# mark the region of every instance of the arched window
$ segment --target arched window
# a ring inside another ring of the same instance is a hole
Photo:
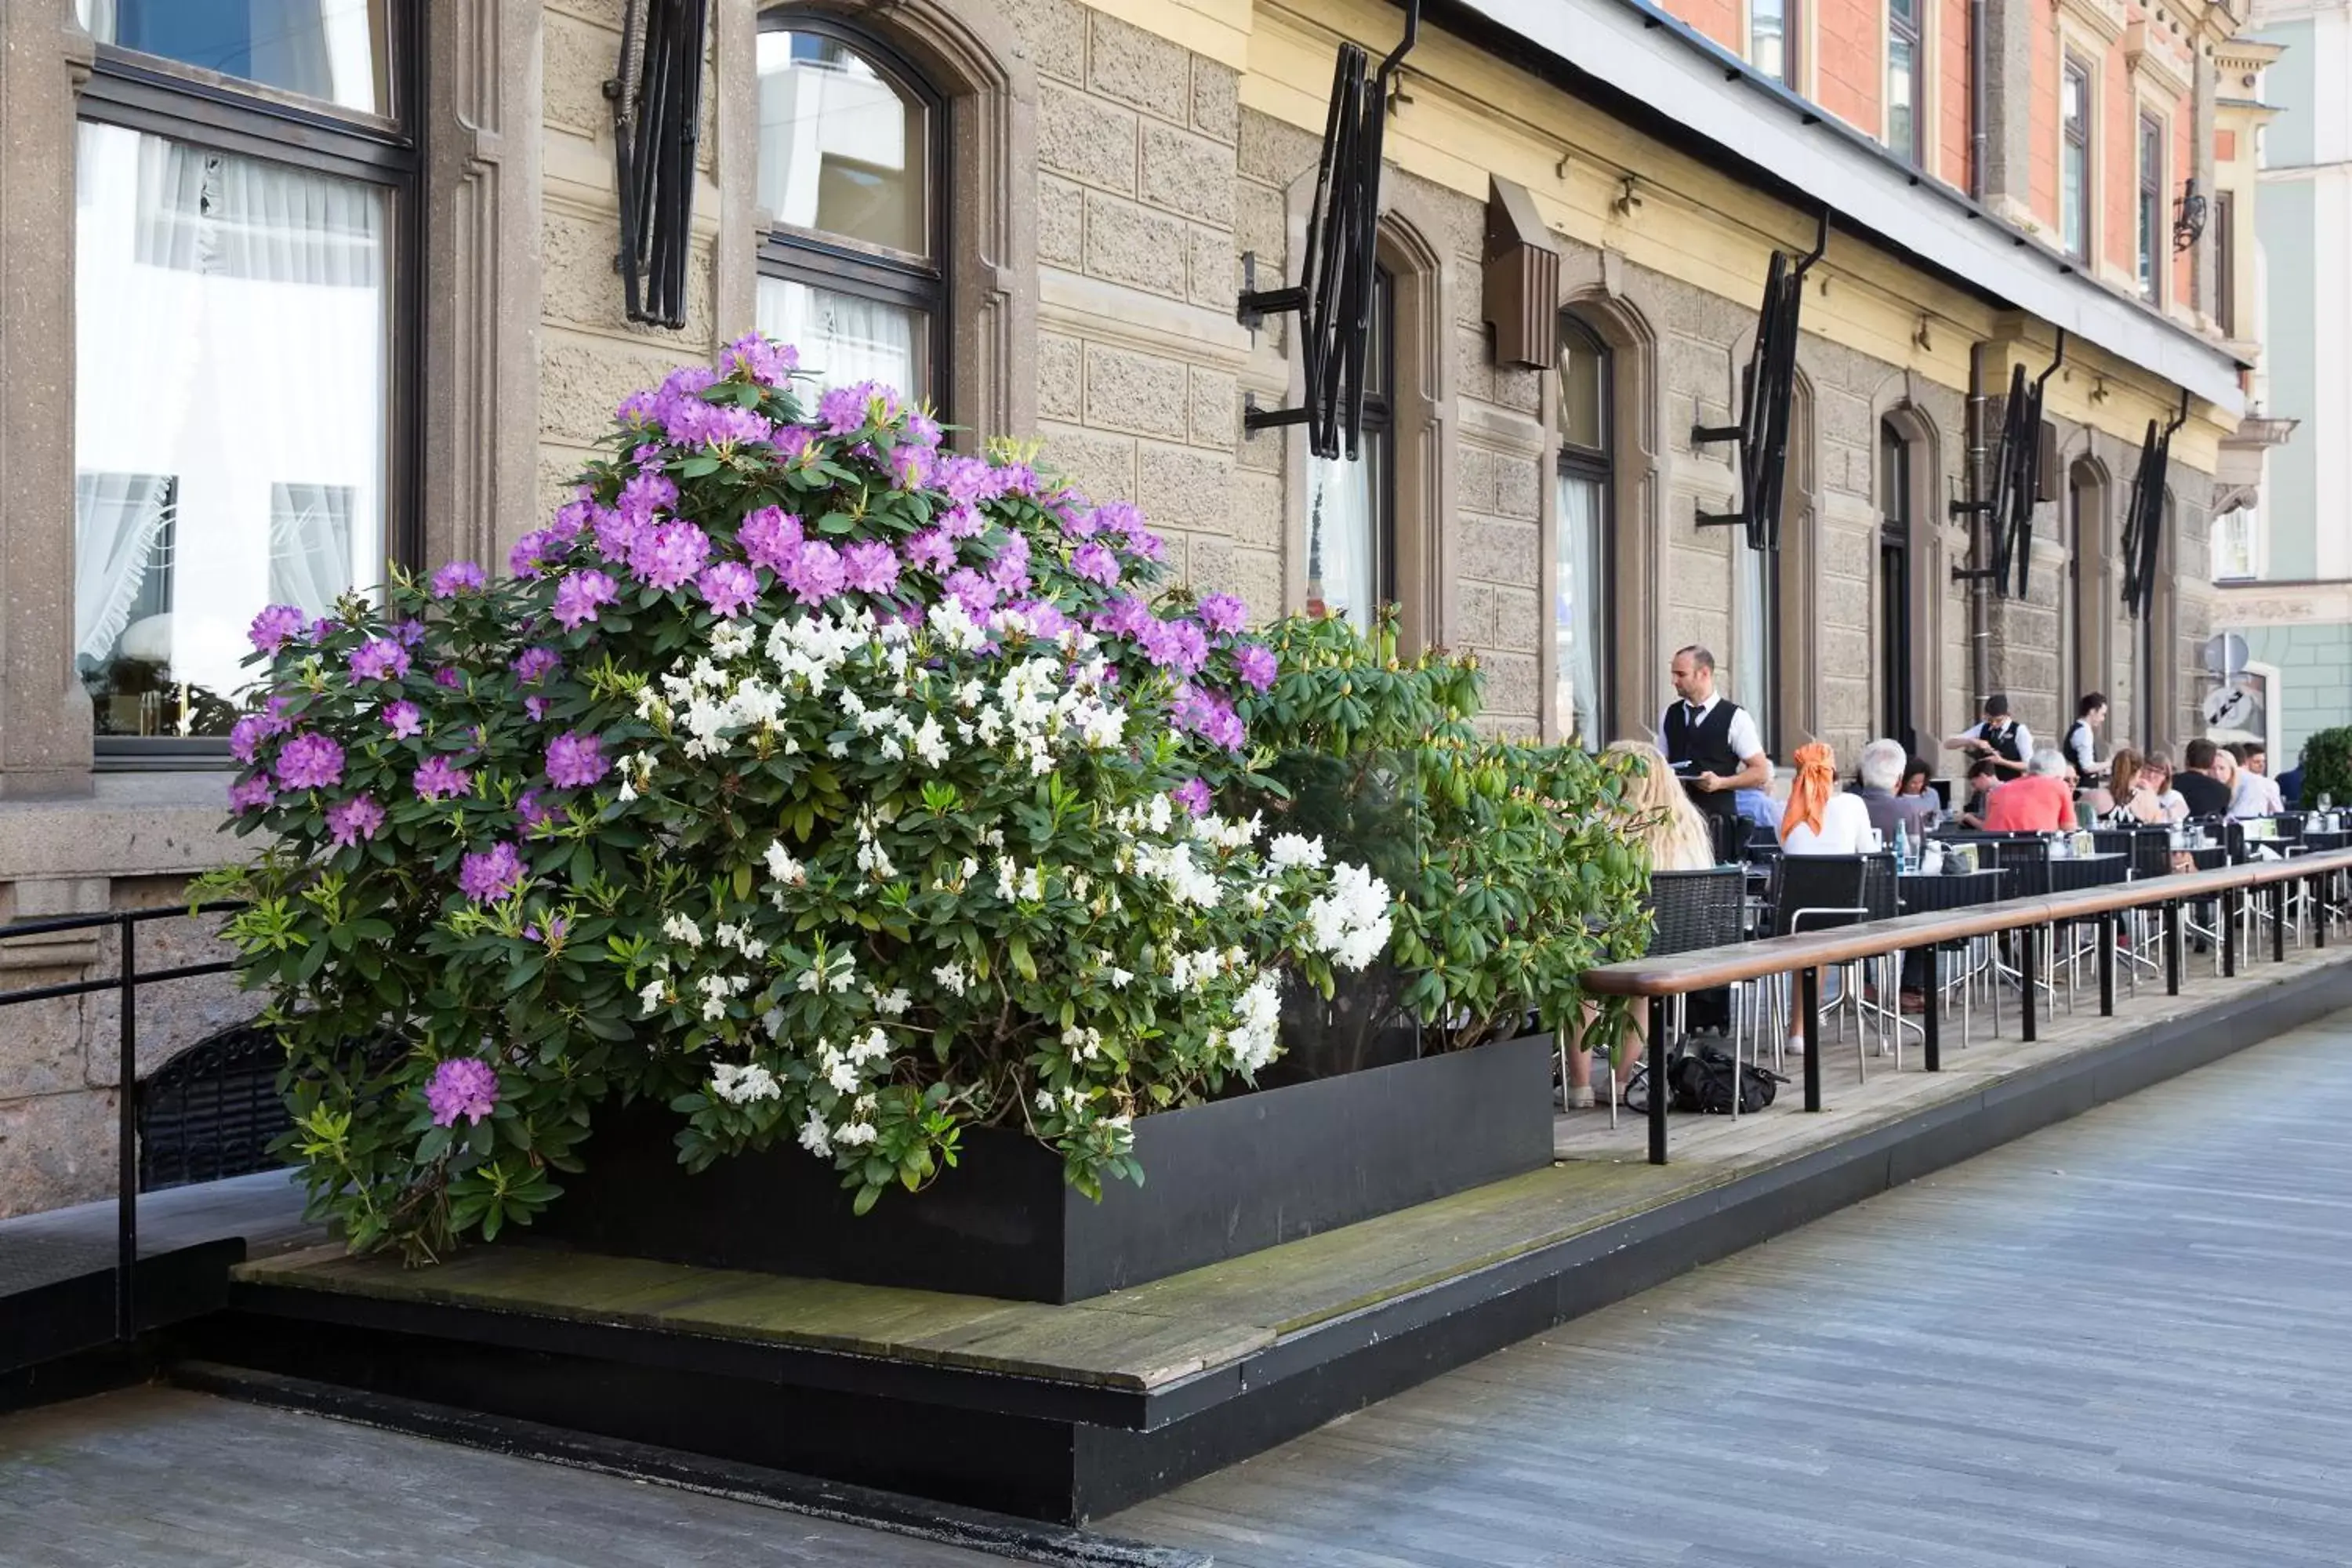
[[[1397,578],[1392,376],[1395,330],[1394,279],[1387,267],[1375,268],[1371,332],[1365,352],[1363,407],[1356,458],[1311,458],[1307,503],[1307,610],[1309,615],[1343,614],[1360,627],[1369,627],[1379,607],[1396,600]]]
[[[759,86],[758,205],[769,226],[760,242],[757,320],[761,331],[798,347],[803,364],[829,386],[877,380],[916,399],[937,400],[946,382],[949,306],[945,268],[943,176],[948,165],[946,105],[907,62],[881,42],[829,19],[781,9],[761,16],[756,60]]]
[[[1914,517],[1913,443],[1894,420],[1881,422],[1877,471],[1879,581],[1879,658],[1881,732],[1916,753],[1918,749],[1914,699],[1913,562],[1911,546]]]
[[[2058,655],[2060,663],[2059,712],[2062,720],[2070,718],[2073,705],[2085,690],[2102,689],[2108,684],[2104,631],[2105,601],[2101,586],[2104,574],[2101,547],[2106,523],[2105,487],[2100,468],[2088,458],[2077,460],[2069,470],[2065,530],[2067,554],[2064,581],[2060,584]]]
[[[1557,411],[1558,500],[1554,570],[1554,678],[1558,721],[1564,730],[1586,746],[1599,747],[1611,734],[1609,658],[1613,641],[1610,519],[1612,515],[1614,391],[1612,353],[1600,336],[1572,314],[1563,313],[1559,329]]]

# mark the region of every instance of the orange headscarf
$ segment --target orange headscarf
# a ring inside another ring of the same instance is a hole
[[[1784,842],[1798,825],[1803,824],[1818,834],[1822,831],[1825,805],[1834,788],[1834,756],[1830,745],[1816,741],[1798,747],[1794,753],[1796,774],[1780,824],[1780,836]]]

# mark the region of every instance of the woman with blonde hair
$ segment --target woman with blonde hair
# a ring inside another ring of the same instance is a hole
[[[1713,840],[1707,822],[1694,805],[1660,749],[1643,740],[1611,742],[1605,752],[1631,759],[1617,814],[1631,841],[1642,847],[1652,872],[1707,869],[1714,865]],[[1569,1109],[1590,1108],[1597,1101],[1591,1080],[1591,1047],[1580,1041],[1569,1049],[1562,1102]],[[1632,1043],[1617,1061],[1615,1100],[1622,1100],[1624,1086],[1640,1064],[1645,1043],[1644,1010],[1637,1007],[1631,1017]],[[1580,1036],[1590,1038],[1595,1011],[1590,1003],[1585,1005]]]

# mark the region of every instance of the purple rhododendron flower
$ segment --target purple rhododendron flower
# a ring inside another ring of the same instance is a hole
[[[845,587],[850,590],[877,594],[887,594],[895,588],[900,571],[898,556],[887,542],[877,540],[866,540],[850,544],[843,552],[843,579]]]
[[[1024,600],[1006,606],[1001,614],[1019,614],[1032,635],[1047,639],[1058,638],[1064,632],[1076,629],[1077,624],[1051,600]]]
[[[413,701],[402,700],[387,705],[383,710],[382,715],[395,739],[405,739],[419,732],[422,727],[421,710]]]
[[[960,503],[951,507],[941,516],[938,526],[951,539],[959,540],[974,537],[986,531],[986,522],[976,508],[969,504]]]
[[[425,637],[427,628],[422,620],[411,617],[395,622],[391,628],[392,635],[405,647],[413,649],[423,642]]]
[[[433,680],[437,686],[449,689],[462,689],[466,683],[466,676],[464,671],[457,666],[443,666],[434,670]]]
[[[936,572],[945,572],[956,564],[957,553],[955,542],[941,527],[934,526],[918,531],[907,540],[905,549],[908,563]]]
[[[808,426],[790,425],[779,428],[772,443],[786,465],[811,466],[823,456],[816,431]]]
[[[248,636],[253,647],[259,652],[274,654],[287,642],[302,634],[306,624],[303,613],[298,606],[276,605],[267,607],[257,615],[249,625]]]
[[[995,584],[971,568],[961,568],[949,574],[942,584],[946,593],[959,601],[968,615],[975,620],[984,617],[999,600],[1001,594]]]
[[[1096,618],[1096,628],[1098,633],[1139,637],[1147,626],[1155,623],[1149,610],[1139,599],[1129,595],[1125,595],[1108,602]]]
[[[478,564],[469,561],[457,561],[446,564],[435,574],[430,584],[431,595],[437,599],[448,599],[462,592],[479,591],[487,586],[487,574]]]
[[[688,521],[672,521],[640,538],[630,558],[630,566],[646,584],[665,591],[674,590],[689,581],[708,561],[710,543],[701,529]]]
[[[804,535],[801,519],[773,505],[748,512],[739,531],[738,541],[751,563],[781,573],[789,565]]]
[[[547,917],[543,922],[532,922],[525,926],[523,935],[528,940],[552,945],[562,941],[568,932],[568,921],[559,915]]]
[[[625,481],[616,498],[615,508],[621,516],[642,526],[651,526],[656,515],[673,507],[679,497],[676,482],[656,468],[643,468]]]
[[[477,1058],[452,1058],[437,1064],[425,1088],[425,1097],[435,1125],[452,1127],[461,1115],[471,1124],[477,1124],[492,1113],[500,1095],[496,1071],[489,1064]]]
[[[476,903],[485,903],[520,892],[529,880],[528,869],[514,845],[501,840],[487,851],[468,853],[461,860],[458,879],[460,890]]]
[[[1207,814],[1213,803],[1210,789],[1204,779],[1196,776],[1171,792],[1171,797],[1192,816],[1200,816]]]
[[[754,331],[729,345],[719,357],[730,374],[740,374],[759,384],[771,387],[782,386],[798,365],[798,351],[792,346],[777,343]]]
[[[324,645],[341,627],[341,623],[330,617],[320,617],[312,622],[309,630],[310,640]]]
[[[1278,668],[1276,658],[1271,650],[1258,643],[1243,643],[1234,649],[1234,661],[1239,677],[1255,690],[1262,692],[1270,689],[1276,678]]]
[[[1151,620],[1135,637],[1143,653],[1156,667],[1189,676],[1198,671],[1206,661],[1209,651],[1206,636],[1199,625],[1188,619]]]
[[[698,589],[715,615],[731,620],[748,608],[758,595],[759,582],[751,568],[739,562],[722,561],[706,568],[698,580]]]
[[[1223,594],[1213,594],[1203,597],[1198,604],[1198,613],[1202,623],[1213,632],[1227,634],[1238,631],[1247,623],[1247,608],[1245,603],[1237,596]]]
[[[593,784],[608,772],[612,763],[601,754],[600,736],[573,731],[559,735],[548,746],[545,757],[547,776],[555,786],[565,788],[585,787]]]
[[[436,753],[427,758],[417,769],[414,782],[417,795],[427,801],[465,796],[470,793],[471,782],[467,771],[457,766],[446,755]]]
[[[554,814],[541,802],[536,790],[525,790],[518,800],[516,805],[519,819],[526,829],[536,829],[552,821]]]
[[[678,404],[665,426],[673,439],[689,447],[730,447],[769,439],[774,429],[773,423],[755,411],[734,405],[716,405],[698,399]]]
[[[1098,532],[1101,526],[1093,511],[1081,510],[1072,511],[1061,518],[1060,524],[1063,532],[1071,539],[1089,540]]]
[[[1218,695],[1186,685],[1180,687],[1171,704],[1171,719],[1179,728],[1188,730],[1225,750],[1238,752],[1245,741],[1245,728],[1228,702]]]
[[[233,759],[248,763],[256,759],[262,741],[284,727],[261,713],[248,713],[239,719],[232,728],[228,748]]]
[[[362,839],[372,839],[386,819],[384,808],[370,795],[361,795],[330,808],[324,816],[334,843],[340,846],[352,846]]]
[[[543,646],[534,646],[527,648],[512,661],[511,668],[517,679],[526,684],[534,684],[561,668],[561,656],[555,649]]]
[[[942,430],[937,421],[922,409],[918,408],[908,412],[906,424],[907,432],[910,438],[927,447],[936,448],[942,437]]]
[[[525,699],[524,705],[528,715],[533,722],[543,721],[553,709],[553,700],[541,696],[532,696]],[[477,744],[480,743],[481,733],[478,726],[476,732]]]
[[[348,664],[351,679],[356,682],[403,679],[409,673],[411,663],[410,654],[397,638],[387,637],[371,640],[350,655]]]
[[[583,486],[575,500],[557,509],[551,522],[542,531],[552,545],[559,547],[571,543],[586,530],[593,510],[593,494]]]
[[[553,617],[568,629],[575,629],[582,625],[597,619],[599,607],[618,599],[618,585],[613,577],[600,571],[584,570],[567,574],[558,585],[552,609]]]
[[[1089,541],[1077,546],[1071,553],[1069,564],[1072,574],[1105,586],[1115,585],[1119,579],[1120,568],[1115,553],[1107,546],[1099,542]]]
[[[961,454],[947,454],[941,456],[936,467],[934,481],[957,505],[966,507],[998,494],[994,470],[983,458]]]
[[[840,553],[831,543],[819,540],[804,540],[780,575],[803,605],[820,605],[842,589],[845,570]]]
[[[228,795],[230,806],[237,812],[268,806],[275,801],[275,794],[266,774],[257,773],[233,785]]]
[[[819,399],[818,413],[826,434],[837,436],[853,433],[871,425],[884,426],[897,418],[900,406],[897,394],[891,389],[873,381],[825,390]]]
[[[930,447],[915,444],[906,444],[898,447],[891,453],[888,464],[898,489],[911,491],[924,488],[929,483],[935,469],[935,455]]]
[[[598,551],[607,559],[616,563],[625,563],[633,553],[639,541],[653,526],[649,521],[610,509],[598,509],[593,520],[593,527]]]
[[[339,744],[327,736],[313,733],[295,735],[280,748],[274,768],[278,784],[289,789],[327,788],[340,782],[345,757]]]
[[[538,530],[526,533],[509,549],[509,572],[514,576],[527,578],[539,576],[544,568],[561,555],[562,543],[551,530]]]

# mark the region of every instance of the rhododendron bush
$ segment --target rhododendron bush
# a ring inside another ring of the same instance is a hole
[[[502,576],[460,562],[317,621],[275,607],[254,623],[262,701],[235,730],[236,827],[275,836],[256,863],[206,882],[251,901],[228,927],[290,1048],[287,1084],[316,1210],[340,1220],[355,1247],[398,1243],[415,1257],[531,1216],[593,1150],[599,1104],[646,1096],[672,1106],[688,1165],[782,1142],[835,1165],[862,1210],[893,1184],[916,1190],[951,1165],[965,1125],[1020,1127],[1059,1152],[1075,1186],[1135,1177],[1132,1119],[1247,1081],[1276,1054],[1282,993],[1370,963],[1389,939],[1388,889],[1311,840],[1214,813],[1251,779],[1245,721],[1276,674],[1237,600],[1167,587],[1160,543],[1130,506],[1089,504],[1002,449],[986,458],[949,452],[929,417],[872,384],[813,393],[782,347],[752,338],[623,405],[613,446],[549,525],[519,542]]]

